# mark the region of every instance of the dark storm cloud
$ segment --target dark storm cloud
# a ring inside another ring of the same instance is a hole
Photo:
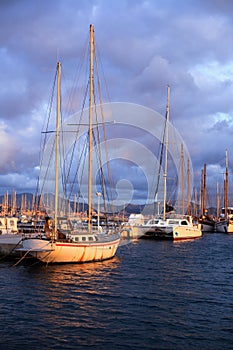
[[[1,146],[5,154],[0,163],[0,172],[4,177],[1,182],[7,189],[7,173],[9,181],[9,188],[17,188],[18,176],[34,190],[36,182],[36,168],[39,163],[40,133],[42,129],[57,59],[61,59],[70,80],[83,53],[83,49],[88,38],[89,24],[94,23],[97,45],[107,82],[111,101],[124,101],[144,105],[155,110],[164,115],[166,107],[166,85],[171,84],[171,120],[183,138],[190,152],[195,173],[199,174],[204,163],[216,164],[224,155],[225,149],[229,148],[229,158],[232,159],[232,120],[233,48],[232,44],[233,30],[233,1],[207,0],[176,1],[172,0],[155,1],[105,0],[81,1],[43,0],[38,2],[29,0],[13,1],[0,1],[0,18],[1,22],[0,41],[0,126]]]

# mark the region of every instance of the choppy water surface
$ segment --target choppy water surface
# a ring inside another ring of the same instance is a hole
[[[233,349],[233,235],[215,234],[206,234],[200,239],[188,242],[174,243],[173,242],[140,240],[132,244],[120,247],[114,259],[100,263],[77,265],[51,265],[47,266],[26,262],[14,267],[12,261],[0,262],[1,311],[0,350],[23,349],[111,349],[173,349],[205,349],[212,350]]]

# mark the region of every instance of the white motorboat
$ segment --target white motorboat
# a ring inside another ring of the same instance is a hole
[[[178,218],[158,219],[154,218],[149,220],[144,226],[146,232],[143,238],[158,239],[171,239],[176,241],[179,240],[198,238],[202,236],[201,226],[193,223],[191,217],[189,217],[189,221],[187,218]]]
[[[167,203],[166,199],[167,193],[167,181],[168,159],[168,139],[169,141],[168,132],[168,126],[170,111],[170,86],[168,86],[168,93],[166,113],[166,117],[165,130],[164,134],[166,135],[165,142],[165,160],[164,183],[164,187],[163,210],[163,218],[157,218],[155,217],[149,220],[142,228],[145,229],[145,233],[141,238],[158,239],[171,239],[175,241],[187,239],[198,238],[202,236],[202,232],[199,225],[194,225],[192,221],[192,217],[190,215],[188,219],[184,217],[167,218],[166,207]]]

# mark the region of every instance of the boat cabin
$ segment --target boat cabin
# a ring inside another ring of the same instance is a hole
[[[76,235],[71,235],[70,238],[71,238],[73,242],[81,242],[85,243],[97,241],[97,239],[96,235],[88,234],[78,234]]]
[[[146,226],[150,226],[157,225],[161,222],[163,221],[160,219],[151,219],[144,225]]]
[[[144,225],[147,226],[151,227],[156,226],[154,227],[163,226],[190,226],[190,222],[186,219],[165,219],[167,220],[152,218],[154,219],[151,219]]]
[[[229,219],[233,219],[233,207],[227,207],[227,215]],[[221,216],[224,217],[225,213],[225,208],[223,208],[225,207],[221,208]]]
[[[18,231],[17,225],[18,219],[19,218],[13,217],[0,217],[0,234],[15,233],[19,232]]]
[[[172,225],[172,226],[176,225],[179,226],[188,226],[189,224],[189,222],[185,219],[180,220],[174,219],[168,219],[167,222],[168,225]]]

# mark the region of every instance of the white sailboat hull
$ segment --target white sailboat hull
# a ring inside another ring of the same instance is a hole
[[[52,242],[47,240],[39,239],[27,239],[23,241],[23,251],[27,252],[32,256],[45,263],[80,263],[89,262],[100,261],[112,258],[115,254],[120,242],[120,237],[117,233],[113,237],[109,238],[100,242],[88,243],[76,242],[66,242],[58,241]]]
[[[181,240],[198,238],[202,237],[202,230],[197,227],[192,227],[176,226],[178,227],[173,228],[173,240],[176,241]]]

